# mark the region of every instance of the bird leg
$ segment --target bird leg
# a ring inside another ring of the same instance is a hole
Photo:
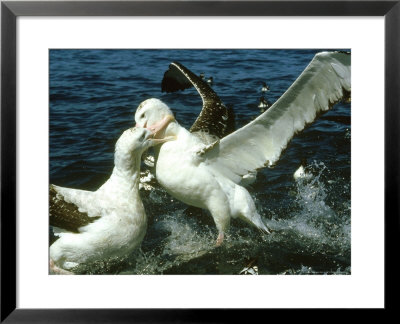
[[[221,245],[224,239],[224,233],[229,229],[230,219],[231,217],[229,211],[229,202],[226,196],[225,192],[219,189],[221,187],[217,187],[217,189],[209,192],[209,196],[206,207],[208,208],[214,220],[217,229],[219,234],[216,243],[217,247]]]
[[[50,274],[67,275],[73,275],[73,273],[69,271],[62,269],[55,265],[54,261],[50,258]]]
[[[216,246],[219,247],[223,242],[224,237],[224,233],[223,232],[219,232],[219,234],[216,242]]]

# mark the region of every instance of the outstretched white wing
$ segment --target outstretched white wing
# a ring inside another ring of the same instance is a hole
[[[278,161],[282,152],[286,147],[293,136],[315,120],[319,113],[329,110],[334,104],[350,95],[351,89],[351,57],[349,53],[339,52],[323,52],[317,54],[303,72],[286,92],[268,110],[253,121],[231,134],[225,137],[217,144],[198,154],[204,158],[204,162],[238,183],[244,175],[259,168],[272,165]]]

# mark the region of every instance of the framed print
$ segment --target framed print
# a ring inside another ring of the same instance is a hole
[[[66,1],[3,1],[2,6],[2,80],[1,127],[2,149],[1,248],[1,319],[6,322],[43,321],[91,322],[166,321],[226,321],[226,313],[234,322],[235,312],[279,308],[392,308],[393,302],[388,296],[395,278],[388,254],[398,231],[398,167],[399,1],[156,1],[94,2]],[[67,239],[88,232],[95,241],[70,246]],[[332,87],[326,106],[342,101],[322,116],[325,84]],[[164,148],[178,144],[184,134],[185,149],[178,147],[167,154]],[[214,115],[209,102],[223,107],[225,115]],[[104,219],[113,219],[99,234],[94,234]],[[295,100],[301,115],[285,108]],[[120,199],[124,190],[136,198],[129,200]],[[125,222],[141,229],[126,232]],[[65,219],[65,209],[79,221]],[[197,157],[188,164],[187,151]],[[74,254],[91,262],[76,262]],[[286,122],[272,128],[283,115]],[[286,138],[278,148],[275,138]],[[264,141],[267,151],[257,143]]]

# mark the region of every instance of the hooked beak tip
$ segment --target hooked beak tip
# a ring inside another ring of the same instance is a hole
[[[175,119],[174,118],[172,115],[168,115],[165,117],[160,121],[150,126],[146,127],[148,129],[153,133],[154,133],[154,137],[157,137],[158,133],[166,129],[170,122],[171,122]]]

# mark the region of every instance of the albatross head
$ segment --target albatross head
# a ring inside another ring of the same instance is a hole
[[[173,135],[168,133],[168,124],[175,121],[173,114],[169,107],[159,99],[152,98],[144,101],[139,105],[136,111],[135,116],[136,127],[146,128],[155,133],[155,138],[161,138],[167,135]]]
[[[154,138],[155,133],[145,128],[140,128],[134,127],[127,130],[121,135],[116,144],[115,148],[114,163],[116,168],[121,171],[133,171],[137,170],[140,166],[140,158],[144,151],[150,147],[171,140],[168,138],[158,139]]]
[[[146,128],[132,127],[124,132],[117,141],[116,146],[116,152],[120,152],[126,154],[140,155],[147,149],[152,146],[163,143],[172,139],[173,138],[168,137],[162,138],[155,138],[156,133]],[[159,131],[163,131],[168,125],[168,123],[164,123],[163,125],[160,125]]]

